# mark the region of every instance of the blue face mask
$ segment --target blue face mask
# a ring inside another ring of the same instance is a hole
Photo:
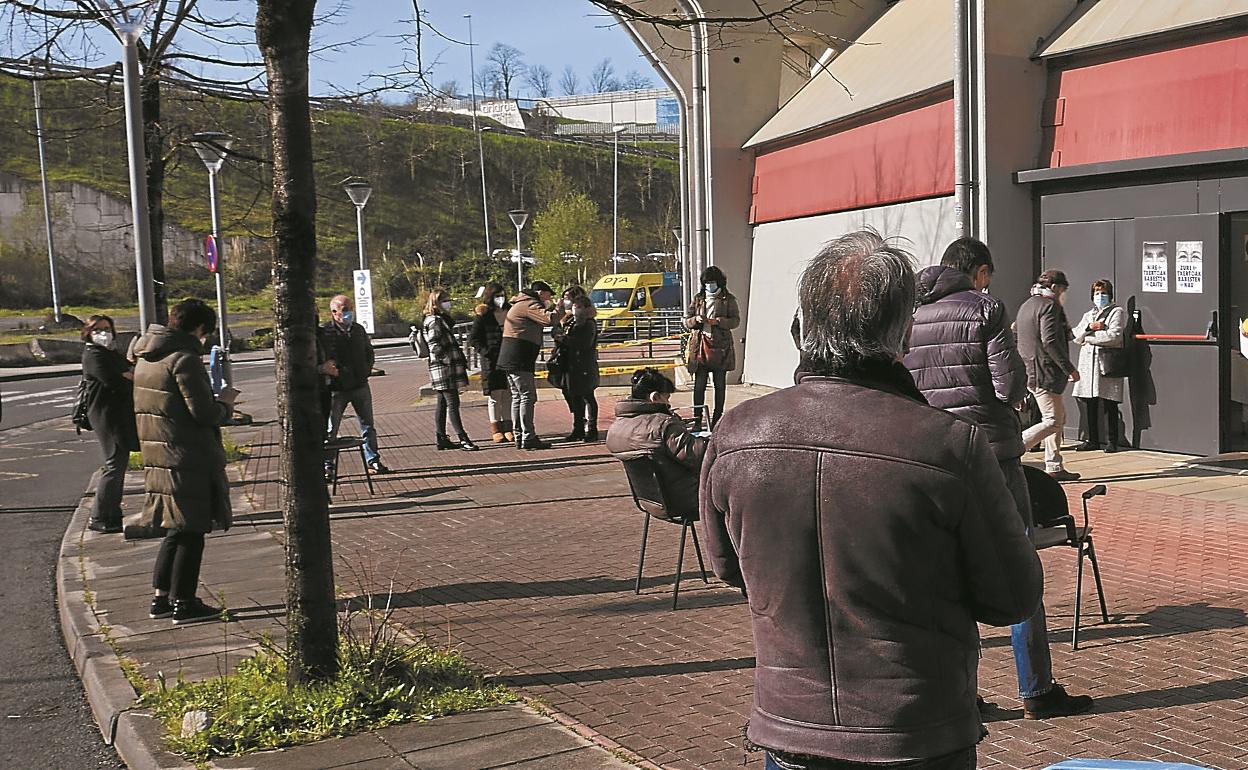
[[[1096,293],[1093,298],[1094,305],[1098,308],[1103,309],[1107,307],[1111,304],[1111,298],[1106,294]]]
[[[707,294],[712,294],[716,293],[719,289],[718,283],[714,282],[709,282],[704,284],[705,290]]]
[[[345,310],[341,312],[342,322],[345,325],[349,325],[353,323],[355,318],[354,312],[350,310]]]

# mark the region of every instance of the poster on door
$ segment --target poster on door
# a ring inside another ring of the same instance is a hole
[[[1176,241],[1176,293],[1199,294],[1203,293],[1203,241]]]
[[[1168,293],[1169,259],[1167,252],[1167,242],[1149,242],[1145,241],[1142,248],[1142,288],[1143,292],[1162,293]]]

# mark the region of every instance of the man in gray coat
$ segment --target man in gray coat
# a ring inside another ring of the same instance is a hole
[[[1017,323],[1019,350],[1027,370],[1027,384],[1040,409],[1042,421],[1024,431],[1022,438],[1025,447],[1030,449],[1043,441],[1046,471],[1058,481],[1076,481],[1081,475],[1065,470],[1061,453],[1061,444],[1066,417],[1062,395],[1068,383],[1080,380],[1078,369],[1069,356],[1069,343],[1074,337],[1062,305],[1070,284],[1062,271],[1051,269],[1041,273],[1031,291],[1031,295],[1020,308]]]

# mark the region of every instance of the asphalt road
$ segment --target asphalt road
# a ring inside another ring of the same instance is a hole
[[[55,562],[67,523],[102,458],[94,433],[77,434],[68,419],[79,375],[0,383],[4,416],[0,424],[0,526],[5,526],[4,558],[0,558],[0,606],[5,609],[4,633],[0,633],[0,770],[39,768],[125,768],[114,751],[103,743],[62,640],[55,596]],[[272,360],[234,362],[234,385],[241,390],[239,407],[262,424],[275,419]],[[378,366],[424,372],[423,362],[415,362],[409,349],[378,350]],[[248,441],[245,428],[237,438]]]

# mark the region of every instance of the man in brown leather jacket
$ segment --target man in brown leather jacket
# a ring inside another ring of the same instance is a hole
[[[983,733],[976,698],[979,645],[977,622],[1006,626],[1032,616],[1042,596],[1042,569],[982,428],[927,404],[900,362],[916,296],[910,257],[872,232],[856,232],[832,241],[810,262],[800,282],[803,360],[794,387],[748,401],[725,414],[707,449],[700,481],[700,512],[706,550],[717,576],[748,591],[756,651],[755,691],[747,738],[768,751],[768,768],[856,768],[901,763],[908,770],[964,770],[975,767],[975,746]]]

